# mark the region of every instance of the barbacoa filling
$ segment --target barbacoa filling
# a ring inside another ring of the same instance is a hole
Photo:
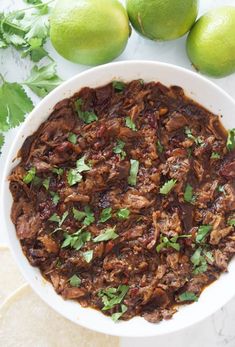
[[[221,125],[219,118],[185,96],[183,90],[176,86],[168,88],[160,83],[135,81],[126,84],[117,81],[96,89],[84,88],[72,97],[58,103],[50,116],[33,135],[26,139],[19,153],[20,161],[9,177],[11,191],[14,199],[11,216],[24,253],[32,266],[38,267],[42,274],[65,299],[75,299],[84,307],[93,307],[112,317],[115,321],[121,318],[126,320],[139,315],[152,322],[168,319],[175,313],[179,304],[195,301],[206,286],[218,278],[221,273],[227,271],[228,262],[235,252],[235,128],[228,132]]]

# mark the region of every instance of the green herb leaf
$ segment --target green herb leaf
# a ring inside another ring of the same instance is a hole
[[[160,194],[166,195],[172,190],[175,185],[176,185],[177,181],[176,179],[172,179],[167,181],[166,181],[162,187],[160,189]]]
[[[50,178],[45,178],[47,179],[44,179],[42,183],[45,189],[48,190],[49,188],[50,182]]]
[[[125,89],[125,83],[120,81],[114,81],[112,82],[113,88],[116,90],[114,91],[121,92]]]
[[[90,263],[93,257],[93,250],[88,250],[90,251],[83,252],[83,256],[86,262],[89,263]]]
[[[77,251],[81,249],[88,240],[89,242],[91,238],[91,234],[89,232],[83,231],[83,230],[85,226],[84,226],[76,232],[72,234],[68,234],[66,233],[64,234],[64,238],[65,238],[62,244],[61,248],[64,248],[69,246],[72,248],[76,249]]]
[[[123,304],[121,306],[121,312],[119,312],[112,314],[112,315],[111,317],[114,322],[117,322],[122,315],[127,311],[127,306]]]
[[[231,151],[235,148],[235,128],[234,128],[228,131],[227,143],[226,144],[228,150]]]
[[[62,168],[56,168],[56,167],[52,169],[52,172],[58,175],[58,176],[62,176],[62,175],[64,171]]]
[[[38,62],[43,58],[47,56],[48,56],[48,54],[42,46],[43,46],[43,40],[40,38],[39,38],[36,37],[29,40],[28,45],[24,46],[27,48],[23,51],[22,56],[23,58],[29,55],[32,61],[34,62]]]
[[[217,187],[218,192],[225,193],[224,188],[224,186],[220,185]]]
[[[192,292],[191,292],[187,291],[189,292],[185,292],[179,295],[179,301],[183,302],[186,301],[198,301],[198,297]]]
[[[117,212],[117,217],[120,219],[126,219],[128,218],[130,214],[130,210],[127,208],[121,208],[123,209],[119,209]]]
[[[59,223],[60,222],[60,218],[57,213],[54,213],[49,219],[49,221],[51,221]]]
[[[112,208],[111,207],[103,209],[100,215],[100,217],[99,222],[103,223],[110,219],[111,217],[112,219]]]
[[[197,145],[201,145],[203,144],[203,140],[199,137],[196,138],[192,133],[190,128],[186,127],[185,128],[185,133],[189,139],[192,139],[196,144]]]
[[[81,157],[78,161],[77,159],[76,165],[78,172],[81,173],[85,171],[88,171],[92,168],[86,164],[85,163],[85,156]]]
[[[81,98],[75,101],[75,106],[78,116],[84,123],[89,124],[97,120],[99,120],[98,119],[97,115],[93,112],[87,111],[82,111],[81,108],[82,104],[83,106],[83,101]]]
[[[82,176],[78,171],[76,168],[74,169],[70,169],[67,175],[67,180],[69,185],[72,186],[80,182],[81,182],[83,177]]]
[[[83,222],[83,223],[85,226],[89,226],[91,224],[95,221],[94,213],[92,212],[90,207],[88,206],[86,206],[84,210],[84,211],[86,214],[86,216]]]
[[[190,203],[191,201],[192,203],[193,197],[193,189],[191,185],[189,184],[187,184],[185,190],[184,195],[184,199],[185,201]]]
[[[35,66],[32,68],[30,77],[23,83],[30,88],[34,93],[40,97],[44,97],[45,96],[55,88],[59,85],[61,84],[62,80],[57,76],[56,71],[56,65],[55,63],[51,63],[47,65],[39,68],[40,67]]]
[[[61,218],[57,215],[59,214],[54,213],[49,219],[49,221],[57,222],[59,226],[59,228],[61,227],[65,220],[68,216],[69,212],[67,211],[65,211],[62,216]]]
[[[116,226],[112,227],[114,228],[106,228],[106,229],[102,231],[102,233],[93,239],[93,243],[94,241],[95,243],[105,241],[112,240],[116,239],[119,235],[115,233]]]
[[[23,88],[17,83],[9,83],[4,81],[0,88],[0,131],[6,131],[17,126],[24,121],[26,114],[30,112],[33,108],[33,104],[30,98],[26,94]]]
[[[51,197],[52,195],[52,200],[55,205],[57,205],[58,204],[60,200],[60,195],[59,197],[58,193],[51,191],[50,192]]]
[[[79,221],[83,220],[86,216],[86,213],[82,211],[80,211],[75,208],[73,208],[73,215],[75,219]]]
[[[120,156],[122,160],[125,159],[126,155],[126,152],[123,150],[125,146],[125,142],[124,142],[121,140],[117,139],[117,143],[115,147],[113,148],[113,152],[116,154],[120,154]]]
[[[81,283],[81,279],[76,275],[73,275],[69,280],[70,285],[73,287],[79,287]]]
[[[220,159],[220,154],[217,152],[212,152],[211,157],[211,159]]]
[[[163,153],[164,149],[164,148],[159,140],[157,142],[157,150],[160,154]]]
[[[198,274],[205,272],[207,269],[207,261],[204,256],[205,254],[206,258],[208,258],[209,261],[213,261],[213,255],[208,252],[203,251],[201,247],[197,248],[193,255],[191,257],[191,262],[193,263],[194,267],[193,274],[197,275]],[[204,254],[204,255],[202,255],[202,251]]]
[[[68,137],[68,141],[72,143],[72,144],[76,144],[77,142],[77,135],[73,133],[69,133]]]
[[[134,131],[137,131],[136,125],[135,124],[131,119],[130,117],[126,117],[125,121],[125,125],[129,128]]]
[[[212,226],[210,225],[201,225],[198,229],[198,231],[196,237],[196,242],[200,243],[201,242],[204,240],[208,233],[212,230]]]
[[[201,256],[202,248],[200,247],[196,249],[196,250],[191,257],[191,261],[195,267],[199,265],[201,260]]]
[[[165,236],[161,236],[160,238],[160,242],[156,247],[156,251],[159,253],[163,248],[167,248],[170,247],[178,251],[180,250],[180,244],[176,242],[179,237],[173,237],[170,239],[169,239]]]
[[[104,307],[101,309],[104,310],[108,310],[112,308],[116,305],[121,303],[127,293],[129,289],[129,286],[123,285],[119,285],[119,287],[117,288],[110,287],[110,288],[100,290],[98,294],[98,297],[102,298],[102,303],[103,301]]]
[[[36,175],[36,169],[37,168],[33,167],[28,171],[27,170],[27,174],[24,176],[23,181],[24,183],[28,184],[32,182]]]
[[[235,219],[232,219],[228,220],[228,225],[233,226],[235,226]]]
[[[130,172],[128,179],[128,184],[132,186],[135,186],[137,183],[137,177],[139,169],[139,161],[137,160],[131,159],[130,162],[131,165]]]

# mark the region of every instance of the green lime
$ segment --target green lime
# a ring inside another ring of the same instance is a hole
[[[127,0],[127,9],[130,20],[136,31],[145,36],[153,40],[170,40],[175,39],[183,35],[190,30],[196,19],[198,11],[198,0]]]
[[[235,7],[227,6],[214,9],[201,17],[195,24],[189,34],[187,40],[187,53],[195,68],[203,73],[216,77],[222,77],[235,72]]]
[[[59,54],[65,58],[73,62],[88,65],[96,65],[105,63],[114,59],[122,53],[126,46],[130,32],[128,17],[126,11],[122,5],[116,0],[58,0],[51,15],[51,25],[50,36],[52,44]]]

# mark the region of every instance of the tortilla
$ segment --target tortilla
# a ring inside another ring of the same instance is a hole
[[[10,251],[7,247],[1,246],[0,247],[0,304],[5,300],[8,295],[9,295],[23,284],[26,282],[17,267],[14,260],[11,255]]]
[[[119,338],[90,331],[75,324],[64,318],[55,312],[42,301],[32,290],[28,285],[23,285],[20,289],[15,292],[12,296],[8,298],[0,308],[0,336],[1,346],[8,347],[16,346],[19,347],[57,347],[61,346],[76,347],[119,347]]]

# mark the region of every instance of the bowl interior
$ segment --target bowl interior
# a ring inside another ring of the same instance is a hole
[[[139,317],[135,317],[129,321],[114,323],[111,319],[92,309],[83,309],[78,303],[71,301],[65,301],[54,291],[53,287],[42,278],[38,269],[31,266],[22,252],[20,244],[16,236],[15,229],[10,219],[12,200],[7,180],[7,176],[16,164],[14,160],[18,151],[27,136],[31,135],[48,116],[57,102],[71,96],[85,86],[94,87],[101,86],[113,80],[119,80],[130,81],[136,79],[143,79],[147,82],[152,81],[159,81],[167,86],[178,85],[182,87],[187,95],[207,108],[213,113],[221,115],[223,124],[227,128],[235,127],[235,102],[225,92],[205,78],[182,68],[167,64],[154,62],[133,61],[103,65],[79,74],[63,84],[47,96],[31,113],[21,128],[12,146],[5,166],[2,185],[2,201],[4,220],[4,228],[13,254],[23,274],[32,287],[44,301],[59,313],[76,323],[88,328],[104,333],[121,336],[148,336],[161,335],[182,329],[203,319],[217,310],[233,297],[235,293],[235,287],[231,284],[235,282],[235,260],[231,261],[228,274],[222,275],[220,279],[205,289],[198,302],[183,307],[168,321],[164,321],[158,324],[152,324]]]

